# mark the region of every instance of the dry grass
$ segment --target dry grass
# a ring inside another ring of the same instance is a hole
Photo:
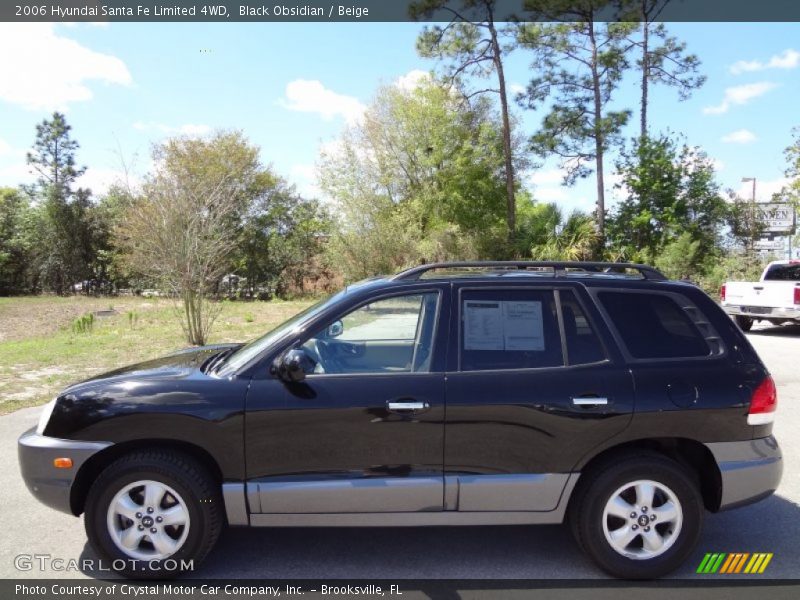
[[[154,298],[21,297],[17,298],[0,298],[0,414],[45,402],[65,386],[110,369],[163,355],[186,346],[171,300]],[[306,307],[311,301],[276,301],[272,302],[223,302],[222,311],[212,332],[210,343],[246,341],[262,334]],[[107,316],[96,316],[91,333],[73,333],[70,326],[73,320],[88,312]]]

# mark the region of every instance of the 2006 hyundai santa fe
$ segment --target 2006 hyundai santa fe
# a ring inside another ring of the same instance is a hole
[[[37,428],[19,438],[21,472],[31,492],[46,505],[74,515],[83,514],[91,546],[125,575],[160,576],[166,559],[194,559],[195,567],[211,550],[223,526],[349,526],[535,524],[568,522],[580,547],[606,572],[622,578],[653,578],[677,569],[699,541],[704,514],[759,501],[776,490],[783,469],[780,448],[771,433],[776,401],[774,381],[739,328],[705,293],[689,283],[670,281],[651,267],[608,263],[438,263],[351,285],[249,344],[196,348],[101,375],[66,389],[46,407]]]

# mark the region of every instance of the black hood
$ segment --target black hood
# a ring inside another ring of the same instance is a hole
[[[88,384],[112,382],[117,379],[175,380],[185,377],[197,370],[211,357],[227,350],[240,347],[242,344],[219,344],[199,347],[191,347],[166,356],[134,364],[97,375],[67,388],[64,392],[67,393],[77,386],[84,386]]]

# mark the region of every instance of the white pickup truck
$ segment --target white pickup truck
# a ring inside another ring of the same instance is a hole
[[[763,272],[759,282],[742,282],[728,281],[721,287],[720,294],[722,308],[733,317],[742,330],[748,331],[756,320],[763,320],[775,324],[790,322],[800,323],[800,260],[784,260],[769,263]]]

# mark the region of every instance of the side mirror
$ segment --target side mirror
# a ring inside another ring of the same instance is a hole
[[[337,320],[330,325],[327,330],[327,338],[334,338],[338,337],[342,334],[344,330],[344,326],[342,320]]]
[[[295,383],[302,382],[306,376],[304,366],[308,360],[307,355],[301,349],[291,349],[280,357],[277,362],[277,374],[279,378],[288,383]]]

